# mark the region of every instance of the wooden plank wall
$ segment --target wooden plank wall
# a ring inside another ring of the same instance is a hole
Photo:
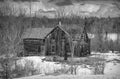
[[[25,39],[23,40],[24,44],[24,56],[36,55],[34,56],[36,56],[41,54],[41,50],[44,48],[41,46],[44,46],[44,40],[40,39]]]

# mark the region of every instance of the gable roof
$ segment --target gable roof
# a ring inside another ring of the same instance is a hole
[[[48,33],[46,37],[57,28],[60,28],[63,32],[69,36],[71,35],[62,27],[63,26],[58,25],[55,27],[54,28],[50,33]]]
[[[46,37],[57,28],[60,28],[63,32],[64,30],[65,35],[66,33],[68,37],[69,35],[69,37],[74,39],[76,35],[77,36],[78,34],[78,36],[82,34],[84,33],[82,32],[86,32],[85,29],[74,25],[73,24],[71,28],[71,26],[61,25],[57,25],[56,27],[52,28],[44,28],[46,27],[38,28],[28,28],[23,35],[23,39],[27,38],[31,38],[35,39],[33,38],[38,39],[45,39],[45,37]]]
[[[22,39],[23,37],[24,39],[27,38],[33,38],[44,39],[48,33],[49,33],[54,29],[52,28],[28,28],[23,35]]]
[[[85,33],[86,36],[87,33],[83,27],[81,27],[74,25],[72,27],[70,26],[62,25],[58,25],[55,27],[54,28],[51,32],[46,35],[46,37],[57,28],[61,29],[67,36],[73,40],[77,39],[75,38],[77,37],[81,37],[81,35]]]

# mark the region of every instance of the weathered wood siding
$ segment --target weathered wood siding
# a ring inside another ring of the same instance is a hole
[[[24,54],[25,56],[36,55],[41,55],[44,51],[44,40],[42,39],[25,39],[23,40],[24,46]]]
[[[65,32],[58,27],[59,28],[56,28],[47,36],[45,40],[46,40],[46,47],[45,45],[46,49],[46,55],[57,55],[62,56],[67,55],[68,52],[70,52],[70,45],[68,44],[70,44],[68,40],[68,38]]]
[[[74,50],[74,56],[80,56],[78,57],[83,56],[85,56],[90,54],[90,38],[89,40],[88,35],[85,29],[84,29],[83,33],[80,34],[80,39],[76,40],[77,42],[76,46],[75,44],[75,50],[74,48],[75,52]]]
[[[78,57],[82,56],[86,56],[86,55],[90,54],[90,39],[89,39],[87,34],[86,31],[78,32],[73,33],[75,34],[71,33],[70,33],[71,35],[68,34],[67,31],[66,31],[62,28],[58,26],[59,27],[55,27],[44,39],[34,39],[36,38],[32,39],[34,38],[25,39],[23,40],[24,44],[24,49],[25,51],[24,56],[37,55],[46,55],[44,56],[52,55],[63,56],[65,59],[66,60],[69,55],[70,57],[72,49],[71,47],[73,46],[70,46],[72,42],[72,41],[76,41],[76,43],[74,49],[74,56],[78,56]]]

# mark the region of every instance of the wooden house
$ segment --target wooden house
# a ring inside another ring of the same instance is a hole
[[[71,46],[74,40],[75,44],[74,49],[74,56],[85,56],[89,54],[90,54],[90,40],[87,35],[87,33],[85,29],[86,28],[77,29],[77,31],[74,29],[65,28],[64,26],[59,25],[53,28],[34,28],[26,29],[28,30],[24,33],[23,38],[24,47],[25,53],[24,51],[24,56],[37,55],[44,55],[46,56],[51,55],[55,55],[62,56],[66,57],[71,55],[71,51],[73,46]]]
[[[22,39],[23,37],[24,51],[24,56],[37,55],[41,55],[45,53],[45,39],[46,35],[52,31],[54,29],[52,28],[46,28],[42,27],[44,28],[31,28],[27,29],[23,35]]]

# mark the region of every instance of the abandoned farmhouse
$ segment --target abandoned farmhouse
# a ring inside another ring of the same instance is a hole
[[[64,25],[60,25],[60,24],[58,25],[53,28],[47,28],[43,27],[39,28],[28,28],[25,32],[23,36],[24,53],[23,56],[36,56],[43,55],[47,56],[54,55],[66,57],[64,56],[70,56],[72,52],[74,52],[74,56],[80,57],[81,56],[85,56],[90,54],[90,39],[88,37],[85,27],[80,28],[79,30],[77,29],[75,29],[65,28]]]

